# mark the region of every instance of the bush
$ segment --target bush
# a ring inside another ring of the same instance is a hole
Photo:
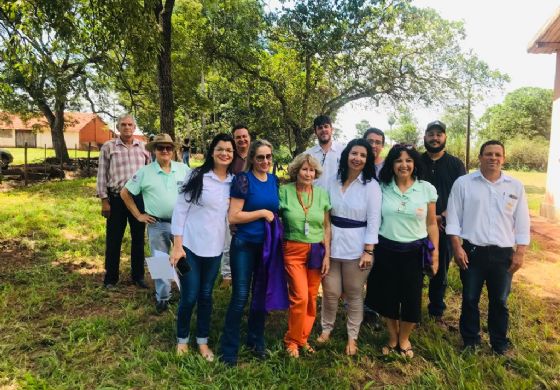
[[[526,171],[531,170],[541,171],[546,171],[548,159],[549,141],[541,137],[536,137],[532,139],[528,139],[525,137],[517,137],[505,142],[506,152],[506,160],[505,169]]]

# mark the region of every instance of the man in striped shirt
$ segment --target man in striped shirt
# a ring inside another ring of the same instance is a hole
[[[119,279],[119,269],[121,245],[125,229],[128,221],[131,233],[131,275],[133,283],[140,288],[148,288],[144,280],[144,238],[145,224],[137,220],[130,212],[119,195],[120,191],[137,170],[151,161],[150,155],[145,149],[143,143],[133,138],[133,134],[136,128],[135,120],[131,115],[125,114],[118,118],[117,126],[120,133],[119,137],[106,142],[100,150],[97,180],[97,194],[102,204],[101,215],[106,218],[106,239],[104,287],[109,289],[114,288]],[[135,199],[139,209],[143,210],[143,203],[141,197]]]

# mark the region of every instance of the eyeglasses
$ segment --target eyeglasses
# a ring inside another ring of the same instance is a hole
[[[160,152],[166,151],[168,152],[172,152],[174,149],[174,147],[170,145],[156,145],[156,150]]]
[[[272,161],[273,155],[271,154],[267,154],[265,155],[257,155],[255,156],[255,160],[258,162],[262,162],[266,159],[268,161]]]
[[[383,141],[379,140],[367,139],[367,142],[371,145],[379,145],[379,146],[383,145]]]
[[[228,154],[233,154],[234,152],[234,150],[230,148],[223,148],[217,147],[213,150],[218,154],[224,152]]]

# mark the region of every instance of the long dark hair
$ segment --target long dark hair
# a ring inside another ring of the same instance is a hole
[[[204,163],[199,167],[195,168],[189,176],[188,180],[182,187],[180,192],[183,193],[187,201],[195,204],[199,204],[200,197],[202,193],[203,185],[203,178],[204,174],[214,169],[214,163],[213,154],[215,148],[220,141],[230,142],[235,156],[235,145],[232,135],[225,133],[220,133],[215,136],[211,142],[206,154]],[[227,169],[227,173],[231,173],[232,164],[230,164]]]
[[[420,153],[412,145],[400,144],[395,144],[390,150],[385,160],[383,167],[380,172],[379,177],[381,183],[390,184],[395,175],[393,166],[395,161],[399,158],[402,152],[405,151],[413,159],[414,167],[412,174],[413,179],[422,178],[424,173],[424,164],[422,161]]]
[[[360,146],[365,148],[367,155],[365,165],[362,171],[363,185],[375,178],[375,172],[374,155],[371,147],[367,141],[363,139],[352,139],[347,145],[341,154],[337,176],[337,177],[343,185],[348,177],[348,162],[349,154],[351,150],[354,146]]]

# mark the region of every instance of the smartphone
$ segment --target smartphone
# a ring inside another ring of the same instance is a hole
[[[186,257],[183,257],[179,259],[175,266],[178,274],[181,276],[187,273],[191,270],[191,268],[187,261]]]

